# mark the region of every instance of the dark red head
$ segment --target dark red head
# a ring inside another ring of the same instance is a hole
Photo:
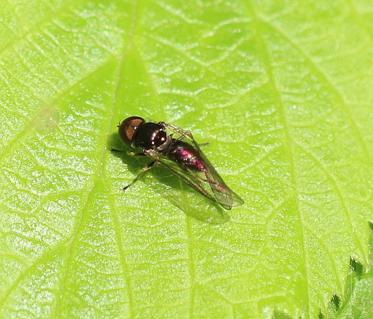
[[[133,117],[129,117],[122,121],[118,127],[118,131],[120,136],[125,143],[130,146],[134,140],[135,134],[137,130],[145,121],[143,118],[136,116],[131,116]]]

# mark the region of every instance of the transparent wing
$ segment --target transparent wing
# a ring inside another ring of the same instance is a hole
[[[211,188],[214,193],[216,200],[224,207],[229,209],[233,207],[242,205],[244,202],[239,195],[229,188],[205,155],[200,148],[197,142],[191,137],[193,144],[192,144],[198,151],[200,156],[205,163],[208,171],[207,176],[208,181]]]
[[[182,179],[186,183],[201,193],[212,201],[216,201],[215,197],[211,189],[206,182],[203,181],[203,176],[199,173],[186,168],[173,161],[162,155],[157,152],[149,150],[151,151],[146,152],[146,155],[159,162],[170,170],[174,174]]]
[[[198,153],[201,159],[204,161],[206,168],[206,172],[199,172],[178,164],[164,156],[159,156],[158,160],[186,182],[207,197],[218,202],[222,206],[226,209],[231,209],[232,207],[242,205],[244,202],[235,192],[228,187],[202,151],[190,132],[166,123],[159,123],[165,127],[170,135],[175,139],[181,140],[193,146]]]

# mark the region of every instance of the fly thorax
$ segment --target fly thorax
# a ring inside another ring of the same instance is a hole
[[[134,141],[133,143],[135,147],[141,148],[145,150],[151,149],[155,150],[166,142],[167,142],[167,135],[162,126],[155,123],[148,122],[141,125],[137,130],[134,136]]]
[[[163,152],[168,148],[171,143],[172,139],[171,136],[167,136],[166,139],[166,141],[162,144],[157,147],[157,151],[162,152]]]

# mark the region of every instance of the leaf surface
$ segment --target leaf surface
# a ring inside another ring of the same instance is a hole
[[[7,0],[0,13],[0,318],[270,318],[278,313],[290,318],[314,318],[328,307],[330,296],[343,293],[350,257],[368,266],[368,221],[372,220],[373,86],[373,5],[369,0],[288,2],[284,1],[121,1],[67,0],[41,1]],[[224,179],[245,201],[245,205],[226,214],[160,168],[123,193],[121,188],[130,182],[147,160],[112,154],[110,147],[123,147],[116,134],[118,122],[129,115],[139,115],[147,119],[169,122],[192,131],[199,142],[209,142],[204,151]]]

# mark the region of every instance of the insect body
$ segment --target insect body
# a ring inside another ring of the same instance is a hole
[[[129,146],[140,151],[135,155],[145,155],[152,159],[152,162],[148,164],[140,174],[134,179],[132,183],[124,188],[125,189],[134,183],[138,178],[152,167],[156,163],[160,163],[172,171],[177,176],[181,178],[188,184],[211,200],[217,202],[226,209],[230,209],[234,206],[238,206],[243,204],[243,200],[227,186],[203,153],[191,133],[169,124],[162,122],[157,123],[147,122],[142,118],[137,116],[132,116],[122,121],[118,127],[120,136],[125,143]]]
[[[185,142],[178,140],[172,139],[172,141],[168,151],[167,150],[166,156],[170,159],[175,161],[181,165],[192,170],[203,172],[207,172],[206,166],[203,160],[199,155],[198,151],[194,149],[191,145]]]

